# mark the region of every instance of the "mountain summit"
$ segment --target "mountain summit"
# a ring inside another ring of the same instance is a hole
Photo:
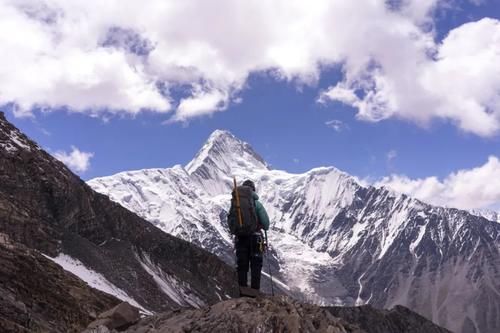
[[[231,171],[231,167],[237,166],[252,169],[267,169],[268,167],[266,163],[259,154],[255,152],[253,148],[247,143],[234,136],[231,132],[224,130],[216,130],[211,135],[192,161],[186,166],[186,170],[191,174],[201,167],[208,164],[212,167],[216,167],[221,171]]]
[[[207,192],[213,194],[220,193],[227,190],[231,183],[232,176],[236,176],[259,170],[265,171],[269,169],[267,164],[259,154],[247,143],[239,139],[228,131],[222,130],[216,130],[210,136],[206,142],[191,162],[186,165],[185,169],[190,175],[199,180]]]

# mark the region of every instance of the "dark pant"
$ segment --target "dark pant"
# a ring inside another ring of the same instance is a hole
[[[235,243],[237,262],[238,282],[240,286],[248,287],[247,277],[249,268],[251,269],[251,288],[259,290],[260,288],[261,272],[263,260],[263,237],[259,234],[248,236],[238,236]]]

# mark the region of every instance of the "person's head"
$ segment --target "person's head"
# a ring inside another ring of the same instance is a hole
[[[245,180],[242,185],[245,186],[249,186],[247,187],[253,188],[251,189],[255,192],[256,190],[254,182],[250,180]]]

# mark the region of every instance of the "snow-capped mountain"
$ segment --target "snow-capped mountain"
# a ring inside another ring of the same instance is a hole
[[[397,304],[405,305],[441,325],[455,332],[497,332],[500,328],[500,224],[461,210],[435,207],[404,195],[397,195],[383,188],[363,187],[351,176],[333,167],[317,168],[302,174],[294,174],[270,169],[263,159],[247,144],[225,131],[215,131],[189,165],[162,169],[153,169],[125,172],[89,181],[89,185],[167,232],[194,243],[216,254],[228,262],[233,262],[232,241],[226,226],[226,213],[228,209],[233,176],[242,181],[247,178],[256,181],[258,193],[272,220],[269,236],[272,249],[268,258],[277,286],[294,296],[322,304],[343,304],[348,305],[369,303],[379,307],[389,308]],[[269,273],[266,263],[264,275]]]

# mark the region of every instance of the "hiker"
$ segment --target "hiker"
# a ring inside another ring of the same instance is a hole
[[[269,217],[263,205],[259,202],[259,198],[255,191],[255,184],[250,180],[245,180],[242,185],[237,187],[235,182],[235,187],[232,194],[231,206],[228,217],[228,222],[231,233],[235,236],[235,242],[238,282],[240,287],[248,288],[248,271],[250,266],[251,274],[251,289],[260,290],[261,271],[263,262],[263,254],[267,245],[262,234],[262,229],[266,231],[269,229]]]

